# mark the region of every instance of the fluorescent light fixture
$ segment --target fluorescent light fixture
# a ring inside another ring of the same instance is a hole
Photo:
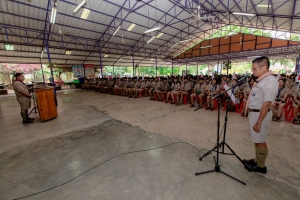
[[[121,27],[120,25],[113,34],[113,36],[118,32]]]
[[[133,29],[136,25],[137,24],[132,23],[127,30],[128,31],[132,31]]]
[[[233,12],[232,14],[237,15],[251,16],[256,16],[256,14],[246,13]]]
[[[80,18],[85,19],[87,19],[90,13],[90,10],[85,8],[84,8]]]
[[[145,31],[144,33],[148,33],[161,29],[161,27],[156,27]]]
[[[12,50],[14,50],[14,46],[10,44],[6,44],[4,45],[6,50],[14,51]]]
[[[108,57],[108,54],[105,54],[104,57]]]
[[[262,56],[249,56],[251,57],[246,57],[249,58],[257,58]]]
[[[155,38],[157,36],[154,36],[148,40],[147,43],[151,43]]]
[[[177,43],[175,44],[170,48],[173,48],[179,44],[180,43]]]
[[[81,0],[83,1],[79,4],[78,5],[74,10],[74,14],[75,14],[79,11],[81,7],[85,6],[87,4],[87,0]]]
[[[71,53],[71,50],[66,50],[65,54],[68,55],[72,54]]]
[[[263,4],[259,4],[255,6],[257,7],[266,8],[271,7],[273,6],[269,5]]]
[[[161,33],[158,35],[157,36],[156,38],[159,38],[165,33]]]
[[[201,48],[209,48],[213,46],[211,45],[207,46],[199,47]]]
[[[50,21],[51,24],[55,24],[55,22],[57,11],[57,7],[52,7],[52,9]]]
[[[180,41],[177,43],[182,43],[191,41],[191,39],[187,39],[187,40]]]

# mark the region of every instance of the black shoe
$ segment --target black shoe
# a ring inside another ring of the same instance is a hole
[[[246,165],[253,165],[251,166],[256,165],[258,164],[255,162],[254,163],[254,159],[251,159],[249,160],[243,159],[243,163]]]
[[[29,120],[34,121],[35,119],[36,118],[31,118],[27,117],[28,119]]]
[[[250,165],[245,165],[245,168],[250,172],[257,172],[266,174],[267,172],[267,167],[262,168],[257,165],[252,166]]]
[[[24,124],[27,123],[33,123],[33,121],[29,120],[21,122]]]

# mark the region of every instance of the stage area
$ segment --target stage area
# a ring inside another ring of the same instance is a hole
[[[186,105],[178,107],[160,102],[149,101],[149,98],[134,99],[130,98],[79,90],[58,91],[58,118],[44,123],[40,123],[37,114],[36,121],[32,124],[22,125],[17,101],[11,96],[0,97],[0,196],[0,200],[10,200],[37,193],[40,193],[24,199],[32,200],[49,199],[102,199],[139,200],[143,199],[160,200],[191,200],[252,199],[277,200],[288,199],[300,199],[300,161],[299,157],[300,147],[300,126],[285,122],[272,122],[268,138],[269,156],[266,164],[268,168],[268,175],[260,175],[248,172],[234,156],[220,155],[220,163],[223,171],[246,182],[246,186],[219,173],[211,173],[195,177],[194,172],[210,170],[214,168],[213,153],[205,158],[200,163],[198,149],[210,149],[216,144],[216,128],[217,112],[202,110],[195,112]],[[229,113],[229,117],[226,141],[241,158],[253,158],[253,144],[249,142],[247,118],[242,117],[235,113]],[[119,156],[120,154],[147,149],[153,150],[136,152]],[[222,127],[225,112],[221,111]],[[24,160],[19,160],[28,155]]]

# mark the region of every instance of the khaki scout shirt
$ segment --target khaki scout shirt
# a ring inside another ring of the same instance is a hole
[[[210,91],[212,87],[212,84],[204,84],[205,86],[205,91]]]
[[[162,90],[164,91],[169,90],[169,85],[166,81],[166,83],[162,81],[160,84],[161,91]]]
[[[209,91],[211,93],[216,93],[216,91],[218,91],[220,87],[219,85],[211,85],[211,87]]]
[[[300,89],[296,90],[295,90],[292,95],[295,99],[300,100]]]
[[[234,89],[231,89],[232,93],[235,95],[237,95],[240,91],[239,87],[237,85],[234,87],[233,85]]]
[[[291,92],[292,95],[293,93],[293,92],[297,90],[298,86],[297,84],[292,87],[290,92]],[[299,82],[299,84],[300,84],[300,83]]]
[[[145,85],[145,87],[150,87],[151,85],[151,81],[147,81]]]
[[[140,82],[140,84],[139,88],[145,88],[146,87],[146,83],[144,82]]]
[[[287,80],[285,83],[285,86],[290,89],[296,85],[298,84],[294,81]]]
[[[161,83],[159,81],[155,83],[155,87],[154,85],[155,90],[159,90],[160,86]]]
[[[179,91],[180,87],[180,83],[178,82],[176,83],[172,83],[171,90],[178,91]]]
[[[244,94],[248,97],[249,94],[251,90],[251,87],[249,86],[245,86],[243,90]]]
[[[278,87],[276,95],[276,99],[283,99],[285,95],[289,93],[289,89],[286,87],[280,88]]]
[[[185,83],[184,81],[181,85],[181,90],[184,91],[189,92],[187,91],[191,90],[191,84],[188,82]]]
[[[196,92],[200,92],[201,93],[205,91],[205,84],[203,83],[204,84],[197,83],[194,87],[194,91]]]
[[[251,97],[250,96],[249,108],[254,109],[261,109],[262,106],[264,102],[269,102],[273,103],[277,94],[278,84],[278,80],[273,75],[269,75],[267,76],[257,83],[256,87],[254,88],[253,89]]]
[[[26,95],[30,95],[28,87],[22,82],[18,81],[15,81],[13,84],[13,88],[17,97],[22,97],[24,96],[20,93],[22,92],[28,94]]]

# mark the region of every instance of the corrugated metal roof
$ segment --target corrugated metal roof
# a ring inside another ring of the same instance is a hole
[[[132,54],[136,57],[135,61],[142,65],[149,65],[151,58],[157,56],[161,59],[169,55],[173,56],[195,43],[204,37],[204,31],[211,31],[213,27],[203,20],[191,24],[194,20],[191,12],[197,13],[197,1],[193,1],[192,10],[184,4],[184,1],[162,0],[156,0],[144,5],[146,1],[138,2],[134,0],[89,0],[85,8],[91,10],[87,20],[81,19],[82,9],[74,16],[73,11],[80,1],[66,0],[59,0],[58,5],[58,12],[55,24],[51,25],[49,41],[49,48],[52,62],[78,64],[85,62],[94,62],[100,64],[99,53],[95,51],[101,50],[103,64],[121,64],[115,62],[121,57],[126,58]],[[35,0],[31,2],[19,0],[12,1],[0,1],[0,61],[19,62],[48,62],[45,51],[43,59],[40,58],[43,44],[45,23],[48,0]],[[286,1],[274,0],[271,8],[262,8],[256,7],[256,1],[250,1],[250,3],[245,0],[238,1],[238,5],[235,1],[209,1],[199,0],[202,12],[218,16],[215,20],[215,25],[229,23],[240,25],[241,22],[246,26],[254,26],[266,29],[271,28],[284,31],[300,32],[300,2],[295,0]],[[244,12],[257,14],[257,17],[234,15],[231,12]],[[4,51],[4,43],[10,43],[14,45],[15,51]],[[144,35],[144,31],[160,25],[161,29]],[[173,48],[169,48],[177,42],[191,38],[191,42],[181,43]],[[150,44],[146,43],[152,36],[156,36],[160,33],[165,33],[159,38],[155,38]],[[270,0],[261,0],[258,4],[269,4]],[[137,25],[129,33],[128,28],[133,23]],[[71,55],[65,55],[65,50],[72,49]],[[159,63],[168,66],[170,62],[164,61]],[[118,32],[112,36],[120,24],[121,26]],[[110,57],[103,57],[108,53]],[[219,18],[223,23],[218,22]],[[52,6],[54,2],[50,1]]]

